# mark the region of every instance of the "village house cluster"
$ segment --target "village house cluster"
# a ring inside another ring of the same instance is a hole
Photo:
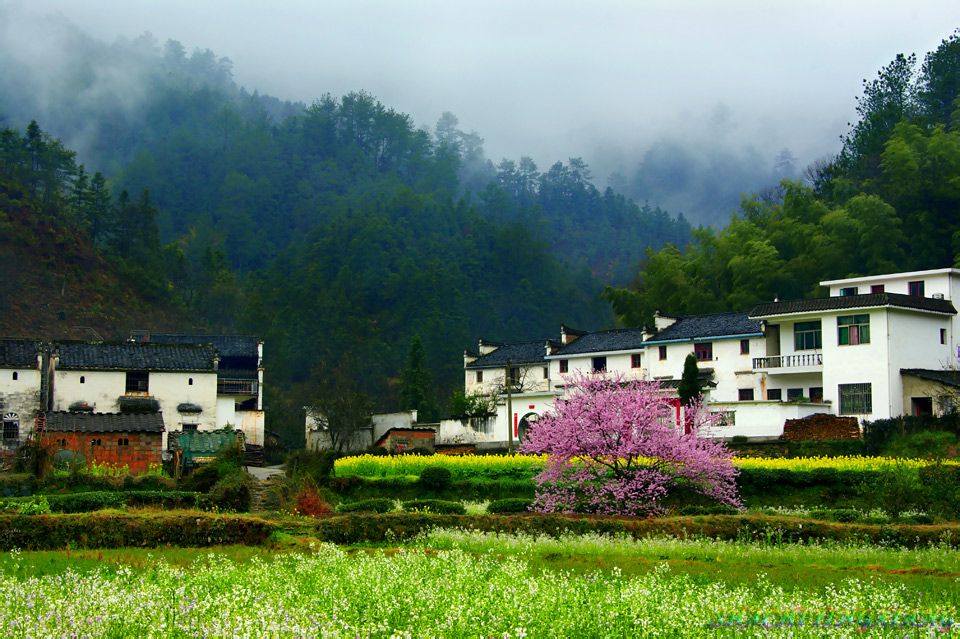
[[[0,410],[3,416],[1,449],[9,455],[33,433],[50,446],[82,453],[88,461],[129,466],[132,472],[141,472],[161,461],[162,452],[168,448],[168,435],[175,432],[212,431],[229,426],[243,433],[245,443],[262,446],[264,439],[262,341],[252,336],[158,334],[137,332],[126,342],[41,341],[28,339],[0,339]]]
[[[575,371],[590,374],[603,371],[646,380],[657,380],[675,395],[687,354],[695,353],[704,397],[711,409],[725,412],[717,435],[727,438],[742,436],[757,441],[780,437],[785,421],[822,413],[873,420],[903,415],[938,414],[953,409],[960,382],[957,361],[958,316],[953,302],[960,296],[960,269],[942,269],[820,282],[830,291],[827,298],[761,303],[748,311],[676,317],[657,312],[654,326],[587,332],[561,327],[559,339],[503,344],[480,341],[478,352],[464,352],[465,392],[495,397],[496,415],[442,421],[437,428],[436,445],[470,444],[478,448],[504,448],[512,433],[514,442],[523,440],[527,426],[566,393],[567,377]]]

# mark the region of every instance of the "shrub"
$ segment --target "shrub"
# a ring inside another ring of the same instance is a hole
[[[303,487],[295,500],[295,505],[298,512],[304,515],[313,517],[334,512],[329,505],[324,499],[315,486],[308,484]]]
[[[422,472],[417,483],[426,488],[432,490],[443,490],[449,488],[452,483],[452,474],[449,469],[442,467],[427,467]]]
[[[375,498],[352,503],[342,503],[337,508],[337,512],[343,513],[356,512],[370,512],[383,514],[394,510],[394,501],[386,498]]]
[[[222,510],[237,512],[248,512],[251,504],[251,485],[254,479],[245,473],[229,475],[218,481],[209,491],[209,498],[212,503]]]
[[[861,513],[854,509],[820,509],[811,511],[811,517],[828,521],[833,521],[841,523],[850,523],[860,521],[862,517]]]
[[[678,514],[682,516],[695,516],[718,515],[733,515],[738,513],[737,509],[729,506],[721,505],[711,505],[707,506],[695,505],[686,505],[679,509]]]
[[[14,515],[0,515],[0,551],[15,548],[23,550],[47,550],[62,549],[67,546],[86,548],[152,547],[166,545],[185,547],[201,547],[230,544],[262,545],[278,527],[259,518],[200,513],[182,514],[169,514],[150,518],[122,513],[103,514],[97,513],[28,516]]]
[[[285,462],[286,472],[289,477],[308,477],[317,483],[322,483],[332,476],[335,462],[338,456],[334,450],[311,451],[302,449],[286,455]]]
[[[529,512],[533,499],[513,498],[507,498],[494,501],[487,506],[487,512],[491,514],[501,514]]]
[[[462,515],[466,514],[466,510],[461,503],[456,502],[432,499],[423,499],[403,502],[402,507],[405,512],[416,512],[436,514],[445,514]]]

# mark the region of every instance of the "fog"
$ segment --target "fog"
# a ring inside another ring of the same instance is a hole
[[[188,50],[207,49],[232,61],[234,81],[248,89],[308,104],[323,94],[365,90],[390,107],[410,114],[417,123],[431,128],[445,110],[457,115],[462,129],[477,131],[491,160],[532,156],[543,171],[556,161],[579,156],[589,163],[599,187],[616,171],[646,190],[627,193],[703,221],[711,216],[698,210],[720,182],[734,195],[777,178],[776,158],[787,149],[797,170],[819,158],[838,152],[864,78],[870,78],[899,52],[925,54],[960,25],[960,6],[954,1],[737,1],[636,2],[623,0],[578,1],[402,2],[394,0],[295,1],[181,0],[41,0],[0,2],[18,22],[0,33],[32,44],[39,64],[52,64],[71,52],[59,50],[55,37],[34,38],[30,27],[43,16],[58,14],[98,40],[133,39],[148,30],[160,43],[175,38]],[[681,181],[657,187],[652,165],[677,161],[704,193],[685,200]],[[729,207],[729,194],[716,193],[721,209]],[[647,167],[642,178],[633,179],[640,165]]]

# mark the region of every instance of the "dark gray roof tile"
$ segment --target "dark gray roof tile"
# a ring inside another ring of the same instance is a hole
[[[208,335],[186,334],[150,334],[149,343],[177,344],[189,344],[212,345],[218,352],[221,357],[258,357],[258,347],[261,341],[259,337],[251,335]]]
[[[0,367],[15,368],[37,368],[37,357],[41,350],[40,342],[36,340],[20,339],[0,339]]]
[[[743,335],[758,335],[762,334],[760,321],[750,318],[746,312],[732,312],[701,315],[683,316],[675,323],[662,330],[646,342],[654,343],[679,340],[715,338]]]
[[[582,335],[556,352],[554,356],[562,356],[586,353],[594,353],[643,349],[643,328],[624,328],[622,329],[613,329],[589,333]]]
[[[545,363],[547,339],[537,341],[508,343],[483,356],[466,366],[467,369],[505,367],[508,360],[514,365]]]
[[[116,432],[120,433],[137,432],[153,432],[160,433],[165,429],[161,413],[156,412],[148,413],[109,413],[63,412],[47,412],[45,430],[53,432],[79,432],[102,433]]]
[[[901,308],[928,311],[953,315],[957,313],[952,303],[946,300],[892,293],[871,293],[859,295],[785,301],[759,304],[750,311],[750,317],[766,317],[789,314],[890,306]]]
[[[59,355],[58,370],[125,370],[215,372],[216,349],[209,346],[124,342],[112,343],[58,342],[53,344],[53,352]]]

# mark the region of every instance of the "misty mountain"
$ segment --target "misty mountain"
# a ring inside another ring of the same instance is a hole
[[[697,144],[674,137],[663,136],[638,156],[620,150],[608,148],[596,150],[594,163],[602,170],[608,170],[607,184],[615,191],[637,202],[644,202],[675,213],[682,213],[693,225],[723,226],[740,207],[743,197],[774,187],[784,178],[793,179],[800,177],[797,161],[789,149],[784,148],[775,157],[768,157],[752,146],[734,147],[712,140]]]

